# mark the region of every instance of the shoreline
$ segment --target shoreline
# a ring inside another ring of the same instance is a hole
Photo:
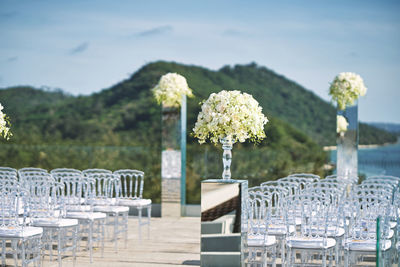
[[[397,142],[396,143],[392,143],[376,144],[362,145],[358,145],[358,148],[361,149],[366,149],[377,148],[392,145],[396,144]],[[323,150],[326,151],[328,151],[337,150],[337,146],[323,146]]]

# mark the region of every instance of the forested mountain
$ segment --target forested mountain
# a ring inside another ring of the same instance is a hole
[[[268,69],[255,64],[227,66],[215,72],[201,67],[162,61],[148,64],[141,68],[128,79],[100,92],[87,96],[73,96],[57,91],[45,91],[28,87],[17,87],[0,90],[0,100],[11,120],[14,137],[9,141],[1,141],[0,159],[1,165],[16,167],[36,166],[50,169],[58,167],[87,168],[135,168],[144,170],[147,175],[145,195],[158,202],[160,191],[160,172],[161,108],[154,100],[150,90],[158,81],[160,76],[168,72],[176,72],[186,77],[196,97],[188,99],[188,133],[193,127],[200,108],[199,102],[207,98],[210,93],[225,89],[230,90],[236,89],[252,94],[259,102],[270,121],[266,127],[267,138],[258,146],[250,144],[235,144],[233,152],[233,178],[248,178],[251,185],[269,179],[275,179],[293,172],[311,172],[323,174],[323,164],[329,159],[320,146],[335,144],[335,129],[336,117],[334,107],[303,87]],[[188,135],[188,202],[197,202],[199,198],[199,185],[201,178],[218,178],[222,172],[222,148],[211,145],[199,145],[192,137]],[[397,137],[384,131],[361,123],[360,128],[360,143],[376,143],[395,142]]]
[[[368,124],[380,129],[382,129],[386,131],[397,135],[400,136],[400,124],[396,123],[368,123]]]

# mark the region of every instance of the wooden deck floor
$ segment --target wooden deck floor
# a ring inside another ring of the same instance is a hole
[[[147,240],[147,226],[142,227],[142,242],[138,240],[137,219],[133,218],[129,218],[128,246],[125,249],[123,240],[119,241],[118,253],[114,250],[114,243],[109,241],[105,243],[104,257],[102,259],[100,249],[96,248],[93,254],[93,263],[90,264],[88,251],[84,250],[77,253],[76,267],[91,266],[101,267],[110,266],[114,267],[135,266],[145,267],[154,266],[158,267],[185,266],[200,266],[200,219],[193,217],[184,217],[179,219],[165,218],[152,218],[150,232],[150,238]],[[43,267],[58,266],[57,260],[50,262],[48,257],[44,258]],[[72,257],[65,257],[62,262],[62,266],[72,266]]]

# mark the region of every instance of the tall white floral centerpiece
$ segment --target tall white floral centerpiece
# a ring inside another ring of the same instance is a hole
[[[355,73],[347,72],[343,72],[336,76],[330,87],[329,93],[332,97],[332,99],[337,105],[337,125],[336,129],[337,135],[337,176],[340,178],[356,182],[358,174],[358,157],[357,153],[358,147],[358,98],[365,95],[367,90],[361,77]]]
[[[189,87],[185,78],[177,73],[168,73],[161,77],[158,84],[152,90],[153,94],[157,102],[162,105],[162,151],[161,160],[162,194],[161,198],[162,204],[162,216],[166,216],[179,217],[181,212],[180,204],[185,204],[186,180],[186,96],[193,97],[192,91]]]
[[[264,130],[264,126],[268,121],[267,117],[262,112],[262,108],[256,100],[249,94],[240,92],[236,90],[232,91],[223,91],[211,94],[208,99],[203,102],[200,113],[198,115],[197,121],[193,130],[195,138],[196,136],[200,144],[204,143],[208,140],[215,144],[222,143],[223,153],[223,168],[222,179],[231,179],[231,173],[230,169],[232,156],[231,152],[234,142],[244,142],[248,139],[253,142],[257,142],[266,137]]]
[[[10,124],[9,119],[5,113],[3,113],[3,107],[0,102],[0,137],[2,137],[8,140],[12,135],[11,131],[10,130]]]

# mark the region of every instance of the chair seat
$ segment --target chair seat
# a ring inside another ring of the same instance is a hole
[[[286,241],[288,246],[294,248],[318,249],[327,249],[335,246],[337,244],[336,243],[335,239],[331,238],[326,238],[325,243],[323,238],[319,238],[299,237],[290,237],[286,239]]]
[[[389,229],[389,231],[388,231],[386,236],[385,237],[389,239],[393,238],[394,234],[394,230],[393,229]],[[360,228],[359,228],[355,230],[355,233],[359,235],[356,236],[363,236],[363,230]],[[375,229],[371,229],[370,235],[371,234],[377,235],[376,234],[376,233]]]
[[[345,231],[343,228],[339,227],[332,226],[328,226],[326,233],[327,237],[331,237],[333,238],[340,237],[344,235]],[[324,234],[324,230],[322,229],[313,228],[312,231],[313,234],[318,234],[319,236],[323,236]]]
[[[362,240],[348,239],[347,241],[346,239],[347,247],[348,249],[354,251],[376,251],[376,240],[374,239]],[[382,243],[382,250],[385,251],[391,248],[391,241],[389,240],[383,240]]]
[[[123,206],[94,206],[93,208],[95,212],[113,213],[120,213],[129,212],[129,207]]]
[[[53,218],[52,218],[34,218],[33,220],[32,218],[32,223],[34,226],[41,227],[51,227],[58,228],[74,226],[78,225],[78,220],[76,219]]]
[[[13,226],[1,226],[0,229],[0,237],[3,238],[20,238],[29,237],[37,235],[41,235],[43,233],[43,229],[39,227],[29,227]]]
[[[151,204],[152,203],[151,199],[119,199],[118,201],[118,205],[125,206],[142,206],[147,206]]]
[[[86,199],[78,197],[70,196],[69,197],[65,199],[67,200],[66,201],[67,205],[75,205],[84,204],[85,200]]]
[[[68,218],[86,220],[94,220],[107,218],[105,213],[97,212],[67,212],[67,213],[66,217]]]
[[[268,234],[271,235],[275,236],[280,235],[286,235],[287,233],[287,229],[286,225],[282,224],[270,224],[268,227]],[[291,234],[295,232],[296,231],[295,226],[291,225],[289,227],[289,234]]]
[[[277,244],[275,236],[268,236],[267,235],[266,240],[263,235],[251,236],[252,235],[248,236],[247,242],[249,247],[268,247]]]
[[[117,203],[117,199],[115,198],[109,199],[111,198],[105,199],[98,198],[96,199],[91,199],[90,202],[91,204],[96,205],[116,205]]]
[[[67,211],[79,211],[83,212],[92,210],[91,209],[91,206],[89,205],[67,205],[66,208]]]
[[[327,232],[327,236],[330,237],[340,237],[344,235],[345,233],[345,232],[344,228],[340,227],[328,226]]]

